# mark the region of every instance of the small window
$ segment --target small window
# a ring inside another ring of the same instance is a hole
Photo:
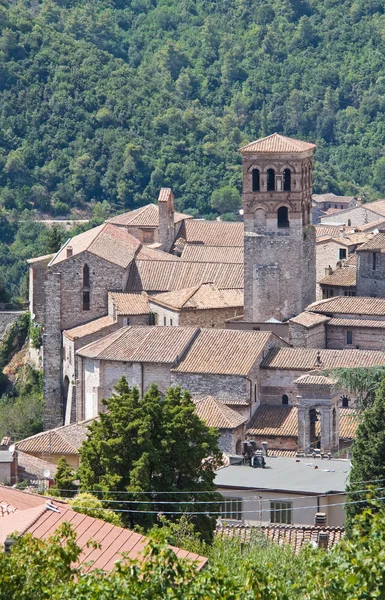
[[[255,192],[259,192],[260,190],[260,171],[257,169],[253,169],[252,172],[252,191]]]
[[[163,321],[164,326],[168,325],[167,324],[167,320],[165,315]]]
[[[89,268],[87,264],[86,263],[83,267],[83,287],[89,287],[90,283],[89,272]]]
[[[267,191],[275,191],[275,173],[274,169],[271,168],[267,170]]]
[[[346,395],[342,395],[341,398],[341,406],[344,408],[348,408],[349,406],[349,400],[350,400],[348,396]]]
[[[353,344],[353,335],[351,330],[347,330],[346,333],[346,343],[349,345]]]
[[[331,208],[331,204],[328,204],[328,208]]]
[[[221,507],[221,518],[225,520],[242,520],[242,498],[226,498]]]
[[[339,251],[339,260],[346,259],[346,249],[344,249],[340,248]]]
[[[90,292],[88,291],[84,291],[83,294],[83,310],[86,311],[90,310]]]
[[[173,321],[170,317],[170,326],[173,326]]]
[[[156,313],[149,312],[149,325],[156,325]]]
[[[339,207],[335,204],[334,207],[336,209]]]
[[[351,219],[348,219],[347,225],[350,227],[351,225]]]
[[[271,523],[286,524],[292,524],[292,502],[277,502],[273,501],[270,503],[271,517]]]
[[[278,209],[277,214],[277,224],[278,228],[288,228],[289,226],[288,212],[288,208],[284,206],[282,206]]]
[[[283,187],[284,191],[290,191],[291,189],[291,173],[290,169],[286,168],[285,170],[284,168],[283,181],[284,182]]]
[[[377,266],[377,258],[376,253],[372,253],[372,270],[376,270]]]
[[[126,326],[129,326],[130,324],[130,318],[126,318]]]
[[[289,400],[287,395],[285,393],[282,397],[282,405],[287,405],[289,404]]]
[[[257,402],[258,394],[257,384],[254,384],[254,402]]]

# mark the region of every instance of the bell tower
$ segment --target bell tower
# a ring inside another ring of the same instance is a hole
[[[312,153],[316,145],[275,134],[251,143],[241,149],[243,173],[244,253],[244,320],[248,322],[264,322],[270,319],[284,321],[302,312],[306,306],[315,301],[316,276],[315,271],[315,232],[311,222],[312,196]]]

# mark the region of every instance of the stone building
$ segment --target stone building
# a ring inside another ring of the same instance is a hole
[[[208,395],[207,397],[196,400],[195,405],[197,414],[209,427],[213,427],[218,430],[219,434],[218,444],[221,451],[227,454],[242,454],[242,444],[245,438],[245,425],[248,419],[237,412],[225,404]]]
[[[333,193],[321,194],[313,194],[312,199],[312,220],[313,224],[319,223],[321,218],[329,214],[334,214],[339,211],[357,206],[358,202],[356,198],[352,196],[338,196]],[[328,211],[334,211],[332,213]]]
[[[312,188],[312,153],[315,145],[274,134],[241,148],[243,175],[243,205],[245,240],[245,304],[244,317],[247,322],[264,322],[273,317],[281,321],[286,320],[301,312],[315,297],[315,232],[311,224]]]
[[[368,203],[357,206],[353,208],[349,208],[335,212],[331,214],[321,217],[321,224],[330,224],[345,225],[355,227],[365,226],[370,223],[379,223],[385,218],[385,200],[379,200],[377,201]]]
[[[357,295],[362,296],[380,297],[385,298],[385,233],[380,232],[369,241],[361,246],[358,250],[357,259]]]
[[[325,299],[337,296],[356,296],[356,266],[344,266],[340,265],[335,269],[329,268],[327,273],[323,278],[318,281],[318,286],[321,292],[319,299]]]

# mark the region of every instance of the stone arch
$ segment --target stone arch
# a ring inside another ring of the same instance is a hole
[[[281,399],[282,401],[282,405],[288,405],[289,403],[289,399],[287,394],[283,394]]]
[[[266,226],[266,214],[265,210],[261,207],[259,207],[255,210],[254,215],[254,224],[256,228],[261,228]]]
[[[269,168],[267,169],[266,174],[266,185],[267,191],[275,191],[275,172],[274,168]]]
[[[288,228],[289,226],[289,210],[287,206],[282,205],[278,208],[277,213],[277,224],[278,228]]]
[[[316,408],[312,407],[309,411],[310,431],[309,441],[312,448],[320,448],[322,435],[322,430],[317,428],[317,423],[320,422],[320,411]]]
[[[251,172],[252,176],[252,191],[255,192],[259,192],[260,190],[260,170],[257,168],[253,168]]]

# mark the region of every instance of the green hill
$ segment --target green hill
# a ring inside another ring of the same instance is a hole
[[[316,142],[315,191],[366,195],[368,199],[385,195],[385,20],[383,0],[95,0],[15,0],[0,0],[0,207],[15,220],[24,209],[64,215],[70,209],[89,209],[96,202],[107,201],[114,210],[130,209],[156,199],[160,185],[174,188],[179,210],[192,209],[206,215],[211,212],[209,201],[214,190],[227,184],[240,188],[240,159],[236,149],[245,142],[276,131]]]

